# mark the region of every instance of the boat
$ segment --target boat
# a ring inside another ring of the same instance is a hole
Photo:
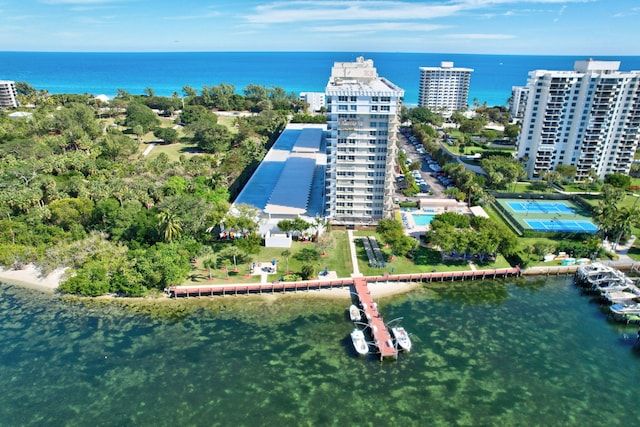
[[[602,299],[612,304],[623,303],[629,304],[633,302],[637,302],[640,296],[632,290],[626,290],[620,291],[607,291],[602,294]]]
[[[615,315],[640,315],[640,303],[624,304],[626,303],[620,303],[610,306],[610,311]]]
[[[412,343],[408,334],[403,327],[392,327],[391,331],[395,339],[398,346],[408,352],[411,350]]]
[[[369,350],[368,344],[366,341],[365,336],[363,331],[357,328],[356,327],[350,335],[353,345],[355,349],[359,354],[364,355],[368,354]]]
[[[361,313],[359,309],[356,305],[352,304],[349,308],[349,312],[350,320],[353,322],[361,321],[362,318]]]

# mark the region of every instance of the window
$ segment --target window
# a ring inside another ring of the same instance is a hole
[[[376,105],[372,106],[371,107],[371,111],[378,111],[378,106],[374,106]]]
[[[339,96],[338,99],[339,102],[344,102],[348,101],[348,97],[346,96]]]
[[[357,101],[357,97],[355,96],[351,96],[350,99],[351,102],[355,102]]]
[[[386,105],[382,105],[384,106],[381,106],[381,110],[384,111],[390,111],[390,106]]]

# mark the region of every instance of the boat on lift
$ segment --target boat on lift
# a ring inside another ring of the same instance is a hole
[[[355,349],[359,354],[364,355],[368,354],[369,350],[369,346],[367,342],[363,331],[357,328],[355,328],[350,335],[353,345]]]
[[[391,331],[395,339],[397,346],[406,351],[409,352],[411,349],[412,344],[409,335],[403,327],[391,327]]]
[[[360,309],[355,305],[353,303],[349,308],[349,312],[350,320],[353,322],[357,322],[361,321],[362,317]]]

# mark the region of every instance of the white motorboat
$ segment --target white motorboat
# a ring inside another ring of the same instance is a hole
[[[392,327],[391,331],[395,339],[398,346],[408,352],[411,350],[412,343],[408,334],[403,327]]]
[[[640,303],[624,304],[626,303],[620,303],[610,306],[610,310],[613,314],[618,315],[640,315]]]
[[[360,310],[357,306],[352,304],[349,308],[349,312],[350,320],[353,322],[357,322],[361,321],[362,318]]]
[[[603,299],[612,304],[624,303],[628,305],[633,302],[637,302],[640,297],[638,293],[627,289],[620,291],[608,291],[603,293],[602,296]]]
[[[355,349],[359,354],[366,355],[369,351],[369,347],[366,341],[364,333],[362,330],[356,328],[350,335],[353,344]]]

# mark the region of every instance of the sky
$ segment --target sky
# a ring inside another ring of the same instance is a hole
[[[491,54],[594,55],[640,55],[640,32],[637,28],[640,21],[640,1],[636,0],[366,0],[294,0],[290,1],[246,0],[0,0],[0,51],[127,52],[268,51],[385,52],[475,53]]]

